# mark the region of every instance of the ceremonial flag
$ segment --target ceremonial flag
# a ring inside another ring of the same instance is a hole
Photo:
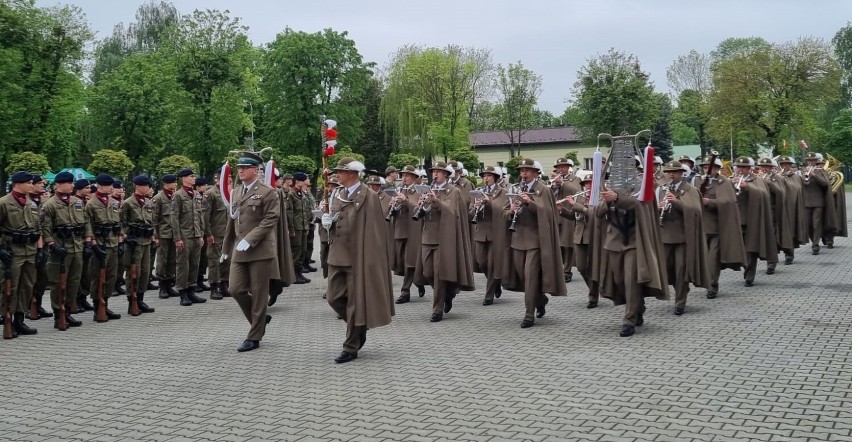
[[[654,161],[654,149],[650,144],[645,148],[644,155],[642,181],[638,197],[639,201],[647,203],[653,203],[655,198]]]

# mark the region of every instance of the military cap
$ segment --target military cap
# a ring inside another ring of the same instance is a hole
[[[581,180],[580,178],[581,183],[589,182],[593,180],[593,173],[591,172],[587,172],[582,175]]]
[[[388,166],[385,171],[385,176],[394,172],[398,172],[398,170],[393,166]]]
[[[113,185],[115,180],[114,179],[114,178],[107,174],[103,173],[97,176],[95,180],[96,184],[104,186]]]
[[[535,161],[531,159],[527,158],[522,160],[517,167],[517,169],[527,168],[531,169],[535,169],[538,170],[538,168]]]
[[[170,174],[162,176],[162,182],[165,184],[177,183],[177,179],[176,175]]]
[[[240,155],[238,159],[237,166],[260,166],[263,162],[262,158],[255,152],[244,151],[240,153]]]
[[[443,161],[438,161],[433,164],[433,165],[429,170],[430,172],[434,170],[439,170],[447,172],[451,175],[454,171],[454,167],[450,164],[447,163]]]
[[[757,164],[760,166],[775,166],[774,162],[771,158],[765,157],[759,159]]]
[[[364,172],[365,168],[364,164],[357,160],[353,158],[349,157],[344,157],[339,160],[338,164],[334,168],[335,171],[341,171]]]
[[[807,160],[821,160],[823,159],[823,155],[819,153],[813,152],[809,152],[805,158]]]
[[[74,182],[74,189],[77,190],[83,189],[91,185],[91,183],[86,179],[79,179]]]
[[[284,173],[281,178],[285,180],[288,180],[293,179],[293,175],[289,173]]]
[[[736,159],[734,163],[734,166],[738,166],[752,167],[756,164],[752,158],[745,156],[741,156]]]
[[[414,166],[410,165],[406,165],[399,171],[400,175],[405,174],[409,174],[417,176],[419,176],[419,174],[417,170]]]
[[[63,183],[70,183],[74,182],[74,177],[72,173],[66,171],[60,172],[54,177],[54,183],[60,184]],[[86,182],[88,186],[88,181],[86,181]]]
[[[137,186],[148,186],[148,187],[152,186],[152,183],[149,177],[142,175],[138,175],[140,176],[136,176],[133,180],[133,184]]]
[[[779,164],[794,164],[795,162],[791,157],[787,156],[781,156],[779,159]]]
[[[701,161],[699,165],[702,166],[709,165],[711,160],[712,156],[707,156]],[[717,156],[714,162],[714,165],[720,167],[720,169],[723,165],[721,158]]]
[[[371,185],[380,185],[384,184],[383,181],[380,176],[376,175],[369,175],[366,180],[364,184]]]
[[[680,161],[688,161],[693,163],[694,165],[695,161],[692,157],[691,157],[688,155],[683,155],[677,160]]]
[[[464,167],[462,162],[454,160],[450,160],[452,161],[449,161],[448,165],[451,166],[454,171],[463,169]]]
[[[198,186],[205,185],[209,184],[207,178],[205,177],[198,177],[196,180],[195,185]]]
[[[683,165],[678,161],[673,160],[667,163],[663,166],[663,172],[684,172]]]
[[[654,163],[655,165],[659,164],[663,164],[664,163],[661,157],[659,156],[654,156]]]
[[[330,175],[328,178],[328,184],[339,186],[340,184],[338,177],[335,175]]]
[[[92,184],[90,187],[90,191],[93,193],[97,192],[97,188],[96,184]]]
[[[366,173],[367,176],[377,176],[382,177],[385,176],[381,174],[378,170],[374,169],[369,169]]]
[[[38,174],[32,174],[32,180],[33,184],[36,184],[42,182],[43,180],[42,176]]]
[[[554,164],[554,168],[561,165],[566,165],[574,167],[573,166],[575,165],[572,159],[561,157],[559,159],[558,157]]]
[[[177,174],[177,176],[181,178],[191,176],[189,175],[194,175],[194,171],[190,168],[182,168]]]
[[[24,183],[33,181],[33,175],[28,172],[24,171],[16,171],[11,177],[11,181],[14,183]]]
[[[306,173],[302,172],[297,172],[293,174],[293,179],[296,181],[304,181],[308,179],[308,177]]]
[[[501,174],[500,171],[498,171],[496,167],[492,166],[485,166],[480,172],[479,176],[483,178],[485,174],[491,174],[495,176],[497,178],[499,178]]]
[[[123,181],[114,179],[113,182],[113,188],[117,189],[121,189],[123,186]]]

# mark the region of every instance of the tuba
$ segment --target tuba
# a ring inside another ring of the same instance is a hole
[[[829,182],[832,192],[837,192],[843,186],[845,179],[844,174],[838,171],[842,167],[842,163],[831,155],[826,153],[827,159],[826,166],[826,170],[828,174]]]

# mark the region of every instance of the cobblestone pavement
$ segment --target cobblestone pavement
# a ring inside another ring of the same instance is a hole
[[[259,351],[236,353],[248,327],[232,299],[187,307],[149,295],[156,313],[96,325],[89,314],[79,315],[84,327],[59,333],[48,318],[35,322],[39,335],[1,342],[0,441],[75,440],[346,440],[350,441],[487,440],[852,440],[852,281],[852,242],[839,237],[836,248],[811,257],[809,248],[800,248],[794,266],[779,265],[773,277],[759,272],[754,288],[745,288],[739,273],[724,271],[720,298],[707,300],[702,289],[692,291],[684,317],[673,316],[673,302],[649,300],[645,324],[632,338],[618,338],[623,310],[604,303],[596,310],[586,310],[584,284],[579,280],[569,283],[569,297],[552,299],[545,317],[528,330],[518,328],[524,312],[521,293],[505,293],[493,306],[481,307],[482,292],[461,294],[442,323],[430,324],[431,294],[399,307],[392,325],[369,332],[369,340],[356,362],[340,365],[332,363],[341,348],[345,328],[322,298],[323,280],[312,272],[312,284],[291,287],[270,311],[274,317]]]

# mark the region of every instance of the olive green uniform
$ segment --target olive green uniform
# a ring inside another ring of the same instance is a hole
[[[228,280],[230,262],[220,262],[220,258],[222,254],[222,245],[224,241],[229,215],[228,210],[221,197],[221,193],[218,186],[213,186],[205,193],[207,210],[206,215],[208,234],[213,236],[214,240],[214,244],[208,246],[207,256],[208,274],[208,281],[218,283]]]
[[[50,286],[52,310],[59,310],[63,301],[60,297],[60,280],[61,262],[63,258],[50,251],[49,244],[55,243],[65,249],[67,254],[64,258],[66,277],[66,285],[64,297],[65,310],[69,314],[78,311],[75,296],[79,292],[83,271],[83,257],[84,237],[91,237],[92,233],[86,216],[85,205],[82,200],[72,195],[64,201],[56,194],[44,203],[43,208],[42,238],[49,254],[46,270]]]
[[[91,248],[88,252],[84,252],[82,259],[82,268],[80,274],[80,278],[79,287],[77,293],[78,306],[80,306],[80,311],[82,311],[82,307],[78,304],[84,303],[86,298],[90,296],[89,289],[91,285],[90,270],[91,260]],[[78,196],[74,196],[82,202],[84,217],[85,215],[85,207],[89,199],[85,199]],[[88,227],[88,221],[86,218],[86,224]],[[71,311],[72,312],[78,311],[76,309]]]
[[[27,197],[23,206],[10,193],[0,199],[0,227],[2,227],[2,246],[12,251],[11,270],[11,299],[10,312],[22,314],[26,312],[32,295],[36,276],[35,260],[36,254],[36,244],[41,232],[38,228],[39,209],[36,204]],[[5,287],[5,264],[0,264],[4,267],[0,273],[0,287]],[[2,296],[2,312],[5,312],[7,300],[4,293],[0,292]]]
[[[296,269],[298,274],[303,264],[303,255],[306,249],[307,233],[310,211],[306,212],[306,205],[304,201],[304,197],[301,192],[291,191],[289,199],[293,208],[293,221],[292,228],[295,234],[291,242],[291,247],[295,269]]]
[[[123,231],[126,236],[126,249],[124,255],[124,262],[128,270],[134,263],[137,267],[136,295],[143,295],[148,285],[150,272],[150,258],[152,239],[154,232],[154,203],[145,197],[141,205],[134,194],[125,199],[121,207],[121,222]],[[129,278],[132,275],[128,271],[127,290],[130,295],[131,282]]]
[[[303,199],[308,222],[307,227],[307,234],[305,240],[303,252],[303,264],[308,267],[314,251],[314,240],[316,225],[317,225],[314,221],[313,211],[317,204],[314,195],[309,190]]]
[[[102,247],[107,251],[103,264],[95,252],[90,267],[90,297],[97,306],[98,299],[99,277],[101,266],[105,264],[106,274],[103,290],[103,297],[105,301],[109,298],[115,285],[119,269],[119,263],[117,246],[120,242],[121,231],[119,202],[108,196],[105,204],[95,194],[86,205],[86,212],[88,219],[89,230],[96,245]]]
[[[174,243],[175,235],[173,217],[174,219],[174,204],[173,197],[168,196],[165,191],[160,191],[152,200],[154,212],[154,217],[153,221],[155,230],[154,235],[159,241],[159,245],[157,249],[158,258],[156,264],[156,275],[161,281],[161,290],[174,285],[176,277],[175,273],[176,265],[176,251]]]
[[[184,244],[183,249],[177,252],[177,277],[175,287],[179,290],[192,289],[196,286],[201,248],[200,240],[203,236],[204,232],[202,205],[202,194],[192,191],[188,192],[184,187],[175,192],[174,203],[173,226],[175,234],[175,241],[181,240]]]
[[[46,261],[40,264],[36,262],[36,277],[33,289],[33,296],[40,310],[41,310],[43,296],[48,286],[48,277],[46,267]],[[40,231],[43,220],[43,206],[40,195],[35,197],[31,195],[30,198],[36,205],[39,211],[38,220],[38,227]],[[39,319],[39,315],[31,319]]]

